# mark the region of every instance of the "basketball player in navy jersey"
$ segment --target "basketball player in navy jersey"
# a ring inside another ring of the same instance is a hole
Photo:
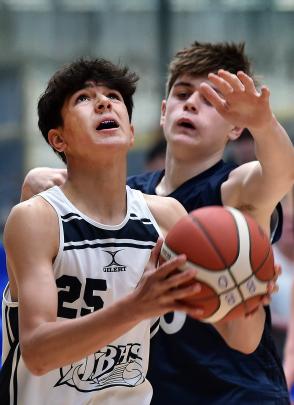
[[[4,321],[3,367],[0,376],[0,404],[31,405],[124,404],[129,405],[150,404],[152,389],[146,377],[149,351],[151,318],[176,309],[187,311],[193,316],[197,316],[198,310],[179,304],[178,299],[198,292],[198,283],[188,286],[181,285],[195,278],[196,272],[192,269],[172,275],[175,269],[186,262],[183,254],[155,269],[161,242],[156,243],[160,234],[165,234],[171,224],[187,212],[176,200],[153,196],[147,196],[126,186],[126,155],[134,140],[134,132],[131,124],[132,100],[137,76],[127,70],[102,59],[77,61],[63,68],[52,77],[38,104],[39,126],[44,138],[66,163],[68,172],[67,180],[61,188],[56,186],[15,207],[9,216],[4,233],[9,275],[9,283],[3,297]]]
[[[221,43],[214,44],[194,42],[189,48],[179,51],[170,63],[166,99],[162,102],[161,123],[167,142],[167,149],[165,170],[148,173],[130,178],[128,184],[146,193],[173,197],[180,201],[188,211],[208,205],[229,205],[250,213],[272,238],[278,238],[281,224],[275,210],[278,201],[287,193],[294,181],[294,155],[293,146],[288,136],[273,114],[269,102],[269,91],[265,86],[258,90],[253,81],[249,60],[244,53],[244,45]],[[187,405],[205,404],[209,405],[288,404],[289,400],[282,367],[271,337],[270,313],[267,307],[261,307],[252,316],[224,323],[209,325],[198,321],[178,311],[161,317],[159,333],[151,340],[151,355],[149,374],[154,390],[152,404]],[[238,138],[243,128],[248,128],[255,141],[257,161],[237,167],[222,160],[227,142]],[[64,170],[36,169],[27,176],[23,188],[23,198],[30,196],[41,187],[44,179],[54,182],[55,176],[65,176]]]

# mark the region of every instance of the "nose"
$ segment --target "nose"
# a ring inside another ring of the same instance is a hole
[[[199,96],[198,92],[193,92],[186,100],[184,106],[184,110],[187,111],[194,113],[198,113],[199,109]]]
[[[95,110],[98,112],[103,112],[109,110],[110,112],[111,108],[111,102],[109,99],[109,98],[102,94],[100,94],[99,96],[98,94],[95,104]]]

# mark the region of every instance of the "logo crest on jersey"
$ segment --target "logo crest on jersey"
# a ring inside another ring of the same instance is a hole
[[[119,249],[121,250],[113,251],[108,251],[104,250],[104,252],[108,253],[111,257],[111,262],[107,265],[103,267],[103,271],[106,272],[119,272],[126,271],[126,266],[119,264],[115,258],[118,252],[122,251],[124,249]]]
[[[144,382],[145,378],[142,368],[142,359],[139,355],[141,345],[137,343],[129,343],[131,344],[115,346],[109,345],[101,350],[74,364],[60,369],[60,373],[61,377],[55,386],[66,385],[73,387],[82,392],[97,391],[110,387],[119,386],[127,386],[131,387],[136,386]]]

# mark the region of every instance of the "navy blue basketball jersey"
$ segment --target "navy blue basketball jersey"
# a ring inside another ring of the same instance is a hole
[[[283,371],[271,335],[271,322],[269,309],[266,307],[266,319],[264,331],[260,344],[254,353],[246,355],[230,348],[225,342],[212,325],[191,319],[186,314],[177,312],[167,314],[161,318],[159,331],[151,341],[151,354],[149,366],[148,377],[153,386],[153,394],[152,405],[160,405],[164,404],[175,405],[260,405],[289,404],[288,394]],[[220,190],[221,184],[227,179],[229,174],[236,166],[231,163],[220,161],[212,167],[187,181],[169,195],[180,201],[188,211],[205,206],[216,205],[222,205]],[[164,171],[159,171],[131,177],[128,183],[131,187],[139,189],[145,193],[156,194],[155,189],[163,175]],[[281,230],[278,226],[276,233],[278,238]]]

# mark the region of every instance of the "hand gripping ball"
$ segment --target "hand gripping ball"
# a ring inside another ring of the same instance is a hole
[[[274,278],[275,274],[273,253],[269,239],[259,225],[247,214],[242,213],[238,210],[230,207],[212,206],[194,210],[180,220],[171,228],[166,237],[161,252],[161,260],[168,260],[176,255],[184,253],[187,257],[187,262],[180,270],[193,267],[198,270],[196,278],[201,285],[201,292],[182,300],[191,306],[197,306],[203,310],[203,314],[199,319],[205,322],[213,323],[222,320],[230,320],[240,316],[248,315],[256,310],[267,291],[268,282]]]

